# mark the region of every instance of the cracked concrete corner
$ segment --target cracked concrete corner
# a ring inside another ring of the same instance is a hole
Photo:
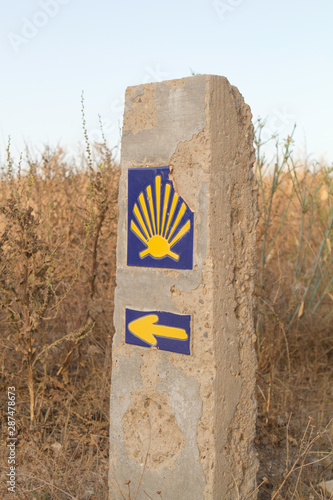
[[[124,120],[124,129],[122,139],[122,162],[133,162],[137,165],[162,165],[166,158],[170,159],[179,142],[189,140],[196,134],[203,130],[206,124],[204,95],[205,79],[200,77],[195,77],[191,79],[184,79],[184,83],[180,86],[175,86],[170,82],[155,83],[142,85],[137,88],[133,87],[127,93],[126,98]],[[164,140],[165,123],[168,123],[168,141]],[[201,101],[194,101],[201,93]]]

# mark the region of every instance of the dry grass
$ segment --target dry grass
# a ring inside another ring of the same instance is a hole
[[[21,499],[108,499],[108,436],[113,300],[115,281],[115,257],[118,172],[108,148],[103,144],[87,154],[88,160],[81,165],[66,163],[63,151],[46,148],[40,159],[32,159],[28,151],[19,176],[9,158],[2,171],[0,203],[0,280],[0,309],[1,461],[0,497],[9,499],[5,474],[7,470],[6,427],[7,386],[15,386],[17,398],[16,410],[18,475],[16,497]],[[333,302],[332,263],[332,234],[333,204],[332,171],[321,165],[308,167],[295,165],[292,156],[292,140],[288,140],[279,152],[272,171],[262,154],[259,123],[257,134],[257,176],[260,188],[260,220],[258,228],[257,341],[258,361],[258,400],[259,406],[257,447],[261,465],[258,478],[260,499],[327,499],[317,486],[319,482],[333,478],[332,452],[333,378],[332,318]],[[129,485],[119,485],[126,492]]]
[[[267,478],[258,495],[261,500],[273,498],[294,499],[326,498],[316,486],[320,481],[333,479],[333,424],[331,420],[333,416],[333,252],[333,185],[332,170],[322,165],[305,166],[294,162],[292,151],[292,137],[288,138],[283,145],[277,145],[274,164],[270,166],[263,155],[260,139],[263,124],[259,123],[256,136],[257,154],[256,174],[260,189],[260,217],[257,234],[258,264],[257,305],[257,348],[259,364],[257,390],[259,406],[257,447],[261,465],[258,479]]]
[[[118,177],[119,172],[106,145],[100,145],[95,152],[95,159],[90,152],[89,163],[74,167],[65,163],[63,151],[46,149],[39,160],[32,159],[28,153],[24,166],[25,170],[14,175],[10,157],[1,178],[0,304],[1,352],[0,356],[1,376],[1,464],[3,471],[7,471],[6,426],[7,386],[16,387],[16,412],[18,474],[16,494],[18,498],[62,499],[73,498],[107,498],[109,397],[114,283]],[[5,475],[1,475],[0,498],[9,498]]]

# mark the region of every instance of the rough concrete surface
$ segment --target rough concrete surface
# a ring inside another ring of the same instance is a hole
[[[255,499],[257,460],[254,448],[256,405],[254,390],[256,363],[254,344],[254,326],[255,228],[257,220],[257,185],[251,171],[254,161],[252,116],[249,108],[236,88],[231,86],[226,78],[212,75],[200,75],[179,80],[129,87],[126,96],[122,142],[117,255],[117,286],[115,296],[115,329],[111,394],[110,453],[110,499],[122,499],[118,486],[128,494],[128,486],[123,484],[130,479],[132,498],[142,475],[137,499],[160,498],[156,492],[161,491],[163,500],[213,500]],[[127,168],[165,166],[170,164],[175,188],[194,212],[194,270],[157,269],[126,266],[127,224]],[[191,356],[125,344],[125,307],[146,311],[159,310],[191,315]]]

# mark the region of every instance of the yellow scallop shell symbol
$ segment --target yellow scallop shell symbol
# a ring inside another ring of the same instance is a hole
[[[189,219],[180,229],[180,224],[187,208],[185,203],[181,202],[180,206],[176,211],[179,196],[174,192],[169,213],[168,209],[171,190],[171,184],[165,183],[164,197],[162,202],[161,175],[155,176],[155,202],[154,204],[152,185],[146,187],[146,196],[141,192],[134,206],[133,211],[135,218],[131,220],[131,229],[140,240],[144,243],[147,248],[139,253],[141,259],[149,255],[157,259],[161,259],[168,256],[177,261],[179,260],[179,255],[172,251],[172,247],[190,230],[191,224]]]

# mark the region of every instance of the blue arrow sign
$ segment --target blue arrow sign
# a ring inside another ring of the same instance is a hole
[[[190,355],[190,333],[191,315],[183,315],[160,311],[139,311],[130,309],[126,309],[126,326],[125,343],[132,344],[144,347],[155,347],[162,350]]]

